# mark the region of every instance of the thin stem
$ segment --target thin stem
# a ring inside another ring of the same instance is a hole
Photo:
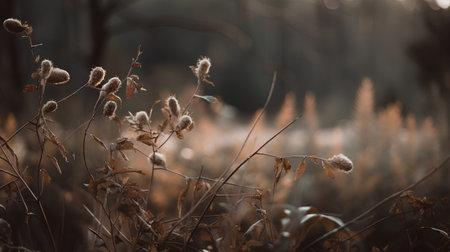
[[[65,97],[57,101],[58,105],[59,104],[67,100],[76,94],[84,88],[89,84],[89,82],[83,85],[73,92]]]

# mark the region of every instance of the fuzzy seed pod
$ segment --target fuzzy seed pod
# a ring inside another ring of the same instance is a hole
[[[141,129],[146,125],[148,124],[149,120],[149,118],[146,112],[144,111],[140,111],[136,113],[135,118],[137,124],[140,129]]]
[[[50,75],[51,72],[53,68],[53,64],[52,61],[46,59],[41,62],[40,75],[41,78],[47,80]]]
[[[337,154],[339,155],[335,155],[330,158],[329,157],[326,161],[330,166],[336,170],[346,172],[351,172],[351,171],[353,168],[353,164],[351,160],[349,158],[342,154]]]
[[[20,20],[12,18],[9,18],[5,20],[4,19],[3,26],[5,29],[7,31],[12,34],[19,34],[23,32],[27,29],[28,25],[22,23]]]
[[[68,72],[62,69],[56,67],[51,70],[50,74],[47,79],[47,83],[58,85],[66,83],[70,80],[70,76]]]
[[[175,96],[171,96],[167,99],[166,104],[166,105],[169,109],[170,113],[176,117],[178,117],[180,112],[180,106],[177,99],[176,100]]]
[[[106,73],[106,71],[101,67],[96,67],[91,70],[89,79],[88,83],[89,83],[88,85],[96,87],[100,85],[100,83],[104,80]]]
[[[197,65],[195,69],[196,76],[200,79],[205,79],[207,76],[209,72],[211,65],[210,59],[206,57],[203,57],[198,60]]]
[[[179,120],[177,126],[176,125],[176,130],[179,131],[183,130],[187,128],[193,123],[192,118],[188,115],[183,115]]]
[[[58,103],[56,101],[50,100],[51,101],[47,101],[44,105],[42,109],[43,113],[45,114],[50,113],[56,111],[58,107]]]
[[[112,77],[114,78],[110,78],[108,82],[104,85],[102,86],[101,91],[101,96],[107,96],[111,94],[113,94],[119,90],[122,84],[120,79],[117,77]]]
[[[149,158],[150,162],[157,166],[167,167],[166,166],[166,160],[164,155],[160,153],[156,152],[154,152],[150,154],[148,158]]]
[[[116,102],[112,101],[108,101],[104,106],[103,111],[103,115],[109,118],[113,117],[117,108],[117,106]]]

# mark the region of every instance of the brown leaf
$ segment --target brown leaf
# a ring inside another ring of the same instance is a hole
[[[134,74],[130,75],[131,78],[135,78],[135,79],[139,80],[139,76]]]
[[[118,139],[116,147],[117,150],[129,150],[134,149],[134,146],[132,142],[127,138],[121,138],[119,139]]]
[[[106,150],[107,150],[107,147],[106,146],[99,138],[92,134],[90,134],[91,136],[95,141],[96,142],[100,145]]]
[[[116,101],[118,102],[121,107],[122,105],[122,101],[120,97],[114,94],[110,94],[106,97],[111,100]]]
[[[37,86],[33,84],[28,84],[23,88],[23,92],[25,93],[35,91],[38,89],[38,86]]]
[[[179,193],[177,203],[178,215],[180,219],[182,216],[182,205],[183,201],[185,198],[188,192],[191,185],[192,181],[191,179],[187,179],[186,187]]]
[[[40,77],[39,71],[35,72],[34,71],[31,75],[31,78],[34,79],[39,79]]]
[[[149,133],[144,133],[140,135],[139,135],[136,140],[141,142],[147,145],[152,146],[154,145],[154,142],[152,138]]]
[[[289,159],[285,158],[283,158],[283,168],[285,173],[288,173],[291,169],[291,165]]]
[[[62,174],[62,171],[60,167],[57,159],[53,156],[47,155],[47,157],[51,160],[53,164],[60,174]]]
[[[42,186],[45,187],[51,183],[51,178],[48,172],[44,169],[40,169],[40,174]]]
[[[34,64],[38,64],[40,60],[40,55],[37,55],[37,56],[34,61]]]
[[[304,172],[306,167],[306,164],[305,159],[307,158],[303,158],[301,163],[299,165],[296,170],[296,173],[295,180],[297,180],[302,176]]]
[[[168,119],[170,118],[170,112],[166,109],[168,108],[162,108],[161,111],[164,116]]]
[[[317,157],[313,156],[311,156],[308,158],[312,161],[310,162],[317,163]]]
[[[371,252],[380,252],[382,251],[378,248],[374,246],[373,246],[371,250],[373,251]]]
[[[282,164],[282,158],[276,157],[275,159],[275,163],[273,168],[274,172],[277,172],[279,168]]]
[[[322,161],[322,166],[326,174],[329,178],[334,179],[335,177],[335,176],[332,170],[332,167],[328,165],[325,161]]]
[[[127,77],[126,88],[126,98],[129,99],[131,98],[134,93],[136,84],[133,79],[129,77],[128,79]]]
[[[137,62],[133,62],[132,67],[135,68],[141,68],[142,67],[141,63]]]

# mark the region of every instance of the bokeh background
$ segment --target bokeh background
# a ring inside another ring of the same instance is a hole
[[[450,0],[186,0],[48,0],[44,1],[8,0],[0,3],[0,18],[16,17],[33,25],[33,42],[44,44],[34,50],[43,58],[48,58],[71,74],[71,81],[62,88],[49,88],[47,97],[62,97],[86,82],[91,68],[102,65],[110,76],[124,77],[140,43],[144,53],[141,57],[142,69],[134,69],[147,90],[124,102],[118,113],[121,117],[139,110],[148,110],[155,100],[176,93],[184,104],[195,86],[195,79],[189,68],[202,55],[212,60],[211,79],[216,87],[204,86],[202,92],[219,98],[222,104],[210,106],[198,101],[192,109],[197,128],[180,143],[173,141],[168,143],[165,150],[173,169],[195,177],[201,163],[206,169],[205,173],[212,177],[217,176],[236,151],[236,145],[244,140],[247,127],[257,109],[264,104],[274,72],[278,72],[277,85],[264,122],[257,128],[250,149],[262,142],[297,113],[304,116],[266,151],[278,154],[311,154],[327,157],[342,152],[349,156],[356,166],[352,174],[338,175],[332,183],[315,164],[309,163],[305,174],[298,183],[290,176],[283,176],[277,191],[277,202],[297,206],[312,205],[325,212],[337,213],[340,218],[348,219],[389,194],[415,181],[449,154],[450,86]],[[36,112],[36,98],[31,94],[21,92],[24,86],[33,81],[30,74],[35,70],[25,40],[1,30],[0,35],[0,115],[3,134],[11,132],[15,125],[22,123]],[[98,94],[89,90],[84,90],[69,102],[63,113],[55,113],[61,134],[86,120]],[[244,182],[271,187],[273,161],[258,157],[236,178],[236,182]],[[184,183],[167,191],[167,183],[174,183],[173,174],[159,176],[160,187],[156,186],[152,198],[160,211],[171,211],[174,203],[167,199],[176,198]],[[419,190],[419,195],[449,196],[448,168]],[[76,171],[67,169],[65,177],[54,180],[69,192],[86,177]],[[366,239],[378,245],[383,245],[382,237],[398,234],[402,230],[386,224]],[[113,141],[118,135],[114,125],[95,129],[99,137]],[[130,156],[137,166],[146,167],[147,159]],[[407,237],[400,235],[397,249],[407,243]],[[295,167],[300,160],[290,160]],[[448,220],[448,213],[440,216]],[[124,89],[118,93],[124,97]]]

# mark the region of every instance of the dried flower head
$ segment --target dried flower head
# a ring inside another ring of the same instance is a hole
[[[106,84],[102,86],[100,95],[103,96],[108,96],[108,95],[116,93],[120,88],[122,84],[120,79],[117,77],[112,77],[114,78],[110,78]]]
[[[143,128],[144,126],[148,124],[149,120],[149,118],[146,112],[144,111],[140,111],[136,113],[135,118],[136,123],[139,128]]]
[[[51,84],[58,85],[66,83],[70,80],[70,76],[68,72],[62,69],[56,67],[51,70],[50,74],[47,79],[47,82]]]
[[[101,67],[96,67],[91,70],[89,78],[88,85],[96,87],[104,80],[106,73],[106,71]]]
[[[113,117],[117,108],[117,106],[116,102],[112,101],[108,101],[104,106],[103,111],[103,115],[109,118]]]
[[[166,104],[166,105],[169,109],[170,113],[176,117],[178,117],[180,112],[180,106],[178,102],[178,101],[175,96],[171,96],[167,99]]]
[[[150,162],[157,166],[161,166],[166,167],[166,160],[164,155],[160,153],[156,152],[154,152],[150,154],[148,158],[149,158]]]
[[[198,59],[196,67],[191,67],[191,69],[196,76],[198,78],[203,81],[204,79],[205,81],[208,76],[209,70],[211,66],[211,62],[209,58],[205,57],[202,57]]]
[[[40,75],[41,78],[47,80],[50,75],[51,72],[53,68],[53,64],[51,60],[46,59],[41,62]]]
[[[188,115],[183,115],[178,121],[176,128],[176,131],[180,131],[186,129],[193,123],[192,118]]]
[[[22,24],[22,22],[20,20],[12,18],[9,18],[5,20],[4,19],[3,26],[5,29],[7,31],[12,34],[19,34],[23,32],[27,29],[28,25],[26,24]]]
[[[56,101],[50,100],[51,101],[47,101],[44,105],[42,109],[43,113],[45,114],[50,113],[56,111],[58,107],[58,103]]]
[[[327,164],[331,166],[334,169],[340,171],[347,172],[351,172],[353,168],[353,164],[351,160],[349,158],[342,154],[338,154],[331,157],[326,160]]]

